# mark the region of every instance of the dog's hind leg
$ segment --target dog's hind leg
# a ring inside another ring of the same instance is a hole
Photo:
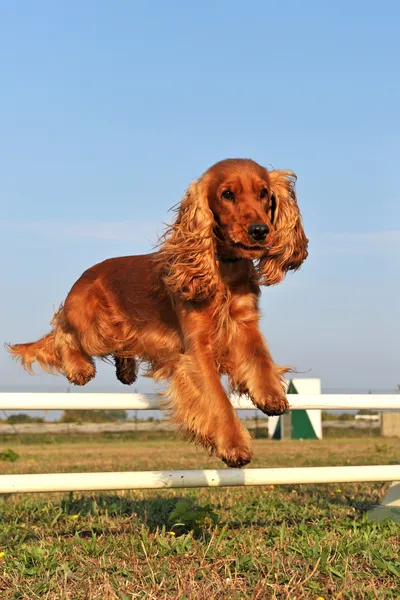
[[[81,386],[89,382],[95,375],[96,371],[93,358],[83,350],[76,335],[66,321],[62,307],[54,316],[51,323],[53,327],[52,331],[36,342],[21,344],[10,345],[6,348],[13,356],[21,361],[22,365],[28,372],[32,372],[32,364],[37,363],[46,371],[52,373],[61,373],[73,384]]]
[[[78,386],[82,386],[86,384],[95,377],[96,369],[93,358],[84,352],[80,345],[76,342],[74,334],[58,330],[56,333],[56,348],[61,361],[63,372],[70,383]]]
[[[137,377],[137,363],[135,358],[121,357],[114,355],[115,364],[116,368],[116,376],[118,380],[122,383],[126,385],[131,385],[136,381]]]

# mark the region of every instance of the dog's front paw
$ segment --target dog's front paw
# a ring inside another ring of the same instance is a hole
[[[251,437],[246,430],[242,436],[229,436],[222,440],[220,440],[215,449],[215,453],[228,467],[235,468],[240,468],[251,462],[252,456]]]
[[[250,462],[252,457],[252,451],[247,449],[246,450],[238,448],[232,448],[231,450],[223,454],[218,454],[219,458],[230,468],[240,468],[244,466]]]
[[[269,416],[277,416],[283,414],[289,410],[289,404],[286,397],[282,392],[278,394],[266,394],[264,397],[262,402],[257,402],[256,404],[259,409],[264,413]]]

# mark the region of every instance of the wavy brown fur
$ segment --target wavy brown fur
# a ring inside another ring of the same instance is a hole
[[[53,318],[51,332],[36,342],[8,346],[8,350],[30,373],[35,362],[48,372],[63,373],[71,383],[82,386],[95,376],[94,357],[114,360],[118,379],[128,385],[135,381],[139,364],[147,366],[148,374],[156,380],[170,380],[170,389],[163,399],[172,421],[190,437],[231,466],[242,466],[250,461],[252,454],[250,435],[232,407],[220,380],[222,374],[227,375],[232,389],[246,393],[253,403],[267,414],[280,414],[288,408],[282,377],[289,369],[275,365],[258,326],[260,285],[272,285],[281,281],[287,271],[297,269],[307,256],[307,241],[304,234],[294,188],[295,176],[289,171],[268,171],[253,161],[245,159],[230,159],[216,164],[190,186],[180,206],[175,220],[161,239],[157,251],[152,254],[109,259],[88,269],[73,286],[63,305]],[[263,228],[264,234],[258,238],[251,232],[255,225]]]
[[[279,283],[284,277],[287,271],[298,269],[306,258],[308,254],[307,250],[308,242],[302,227],[300,211],[297,204],[295,189],[296,175],[290,171],[270,171],[271,189],[276,202],[275,223],[275,235],[269,253],[259,261],[260,283],[268,286]]]
[[[215,251],[215,245],[213,232],[214,224],[214,218],[208,203],[207,187],[201,179],[190,186],[179,208],[178,216],[173,224],[168,228],[163,237],[159,252],[155,255],[155,260],[165,284],[170,292],[178,295],[183,300],[205,300],[214,294],[218,286],[219,280],[218,268],[214,259]]]

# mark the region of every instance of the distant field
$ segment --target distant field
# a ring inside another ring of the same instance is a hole
[[[2,600],[65,599],[73,600],[150,599],[264,599],[399,598],[400,582],[400,525],[392,522],[381,524],[367,522],[364,512],[369,506],[380,501],[387,486],[379,484],[341,484],[251,488],[104,493],[87,494],[4,496],[0,500],[0,596]],[[222,468],[222,463],[171,434],[117,434],[69,437],[48,435],[1,438],[0,451],[9,446],[21,457],[14,462],[0,462],[0,473],[32,473],[74,471],[178,469],[191,468]],[[261,439],[254,440],[255,456],[252,467],[394,464],[400,462],[400,439],[344,438],[319,441],[277,442]]]
[[[162,421],[155,421],[87,423],[65,423],[55,422],[33,423],[14,423],[0,422],[0,437],[33,434],[50,435],[78,434],[115,433],[155,432],[159,431],[171,432],[171,427],[167,420]],[[344,437],[380,435],[380,422],[346,421],[339,421],[329,420],[322,421],[322,425],[324,437]],[[247,429],[258,432],[259,436],[267,437],[268,419],[245,419]]]

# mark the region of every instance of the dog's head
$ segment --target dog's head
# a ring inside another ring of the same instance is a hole
[[[288,270],[296,270],[307,257],[307,240],[304,233],[294,188],[296,176],[290,171],[269,171],[251,160],[243,159],[228,159],[214,165],[198,180],[190,186],[179,208],[177,219],[166,234],[161,250],[167,267],[164,272],[164,281],[171,290],[187,300],[203,300],[213,295],[219,281],[219,272],[216,256],[221,260],[244,259],[256,261],[260,284],[272,285],[280,282]]]

